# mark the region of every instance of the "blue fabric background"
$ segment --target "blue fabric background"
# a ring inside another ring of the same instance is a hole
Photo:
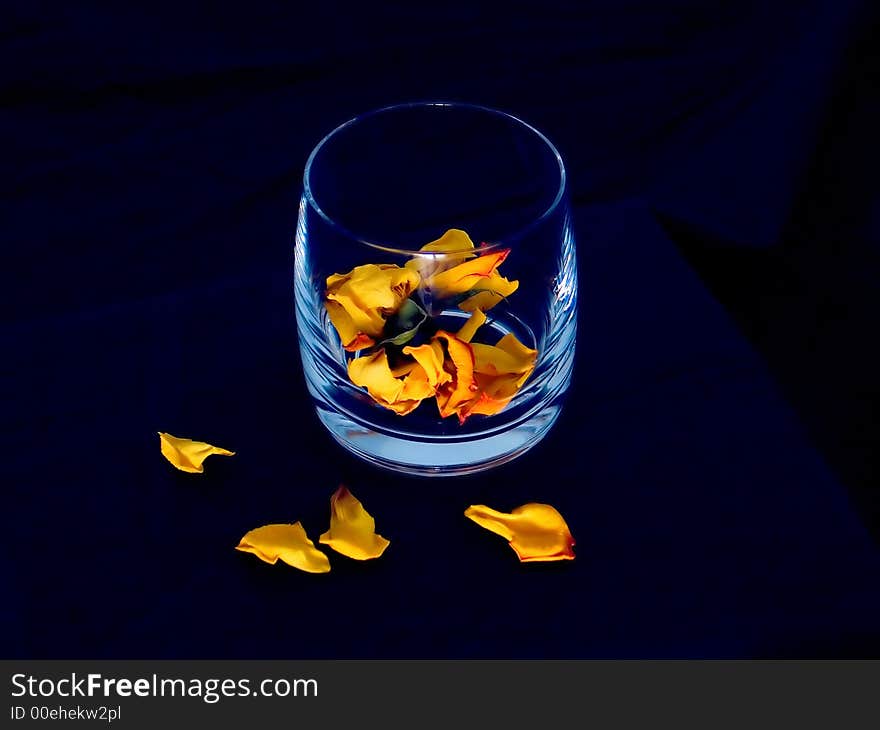
[[[380,4],[258,2],[236,11],[205,2],[128,7],[7,3],[0,28],[1,236],[4,243],[3,372],[3,655],[10,657],[278,657],[727,657],[878,656],[880,649],[877,333],[880,218],[877,16],[866,2],[824,0],[738,3],[642,0],[532,3],[503,10],[478,4],[431,6],[395,1]],[[557,144],[568,166],[577,232],[582,295],[576,377],[563,417],[545,442],[510,466],[453,482],[409,479],[378,472],[343,454],[322,431],[310,409],[296,349],[291,280],[295,217],[304,159],[326,131],[359,112],[397,101],[457,99],[506,109],[540,128]],[[311,535],[326,528],[329,495],[341,481],[361,498],[393,545],[382,559],[365,565],[335,558],[331,575],[313,577],[232,550],[243,532],[266,522],[302,520]],[[521,566],[508,547],[461,516],[471,502],[509,509],[527,501],[548,501],[563,511],[577,539],[575,562]],[[235,448],[235,459],[213,459],[202,478],[178,473],[158,455],[158,429]]]

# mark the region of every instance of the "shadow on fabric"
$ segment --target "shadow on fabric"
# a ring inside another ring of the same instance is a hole
[[[880,389],[877,380],[880,367],[878,273],[880,269],[880,155],[875,138],[880,125],[880,100],[872,92],[880,78],[880,57],[871,41],[870,27],[865,28],[860,42],[852,47],[816,153],[780,241],[770,249],[749,248],[715,239],[691,226],[664,217],[662,224],[750,340],[763,355],[785,395],[795,407],[814,441],[839,475],[875,540],[880,541]]]

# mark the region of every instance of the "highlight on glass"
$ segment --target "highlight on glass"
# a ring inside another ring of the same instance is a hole
[[[557,419],[571,380],[577,327],[577,271],[564,165],[558,152],[544,135],[514,116],[480,106],[436,102],[392,106],[359,116],[336,128],[315,147],[306,166],[295,245],[295,294],[298,334],[306,382],[321,422],[343,447],[372,463],[396,471],[445,477],[480,470],[511,460],[541,441]]]

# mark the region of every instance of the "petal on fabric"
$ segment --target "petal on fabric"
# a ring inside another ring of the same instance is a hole
[[[345,486],[340,486],[331,498],[330,529],[319,537],[319,542],[348,557],[358,560],[365,560],[379,558],[391,542],[375,532],[375,520]]]
[[[159,432],[161,452],[170,463],[178,469],[190,473],[203,473],[204,469],[203,464],[204,460],[210,455],[235,456],[234,452],[200,441],[195,441],[185,438],[176,437],[164,432]]]
[[[486,315],[479,309],[475,309],[465,324],[461,327],[456,336],[464,342],[470,342],[478,329],[486,322]]]
[[[484,528],[507,539],[522,562],[556,561],[575,559],[573,548],[575,541],[562,515],[552,505],[537,503],[529,503],[516,508],[510,513],[500,512],[484,505],[472,505],[465,511],[464,515]]]
[[[307,536],[300,522],[292,524],[269,524],[250,531],[243,536],[236,550],[251,553],[267,563],[274,564],[279,560],[291,566],[310,573],[325,573],[331,570],[328,556],[316,548],[314,544]]]

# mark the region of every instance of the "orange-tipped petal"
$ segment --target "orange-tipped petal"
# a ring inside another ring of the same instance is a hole
[[[470,404],[467,409],[462,415],[464,420],[471,415],[485,415],[489,416],[494,415],[502,411],[509,403],[511,399],[494,399],[482,393],[479,398]]]
[[[457,334],[457,337],[464,342],[470,342],[478,329],[486,322],[486,315],[479,309],[475,309],[467,321],[460,329]]]
[[[375,340],[357,329],[351,317],[346,310],[340,303],[329,299],[324,302],[330,321],[336,329],[345,350],[353,352],[375,345]]]
[[[346,556],[358,560],[365,560],[379,557],[391,542],[375,532],[375,520],[363,507],[360,501],[355,498],[345,486],[340,486],[331,498],[330,529],[319,537],[319,542]]]
[[[204,473],[203,461],[211,455],[235,456],[234,452],[203,442],[173,436],[167,433],[159,432],[161,452],[170,463],[178,469],[190,473]]]
[[[437,400],[442,418],[456,413],[461,423],[472,415],[493,415],[504,409],[533,372],[538,355],[537,351],[526,347],[512,333],[503,337],[496,346],[463,342],[459,337],[457,342],[446,341],[453,365],[449,368],[456,374],[453,384],[438,388]],[[465,346],[474,360],[469,381],[466,361],[462,355],[458,356],[459,361],[466,364],[460,368],[457,364],[455,353]],[[462,329],[467,336],[471,321],[478,321],[482,314],[477,310]],[[462,380],[468,387],[458,387],[460,381],[456,375],[462,369]]]
[[[312,573],[325,573],[331,571],[328,557],[315,547],[314,543],[308,538],[300,522],[298,522],[293,524],[272,524],[263,526],[250,531],[244,535],[236,549],[240,551],[252,553],[265,562],[275,564],[279,559],[290,566]]]
[[[375,340],[367,335],[359,332],[354,339],[344,346],[345,351],[356,352],[370,347],[375,344]]]
[[[484,284],[507,257],[511,249],[505,249],[485,254],[433,275],[423,284],[435,291],[435,296],[441,297],[464,293],[477,289],[485,288]]]
[[[550,505],[537,503],[529,503],[516,508],[510,513],[503,513],[483,505],[472,505],[465,511],[464,515],[482,527],[507,539],[522,562],[556,561],[574,559],[575,555],[573,549],[575,542],[562,515]]]
[[[454,414],[458,416],[460,421],[464,420],[462,409],[466,404],[474,398],[477,387],[474,377],[474,354],[470,344],[445,331],[437,331],[435,338],[445,341],[449,357],[446,361],[447,368],[451,371],[452,381],[438,388],[436,400],[441,417],[445,418]]]
[[[493,415],[498,413],[506,407],[519,389],[511,376],[496,376],[488,377],[475,374],[478,387],[478,392],[474,399],[462,406],[460,417],[466,418],[472,415]]]
[[[336,302],[342,307],[351,319],[356,331],[372,337],[378,337],[384,329],[385,318],[381,311],[384,307],[367,305],[355,294],[350,290],[341,290],[334,293],[328,293],[327,302]],[[384,298],[379,301],[389,301]]]

